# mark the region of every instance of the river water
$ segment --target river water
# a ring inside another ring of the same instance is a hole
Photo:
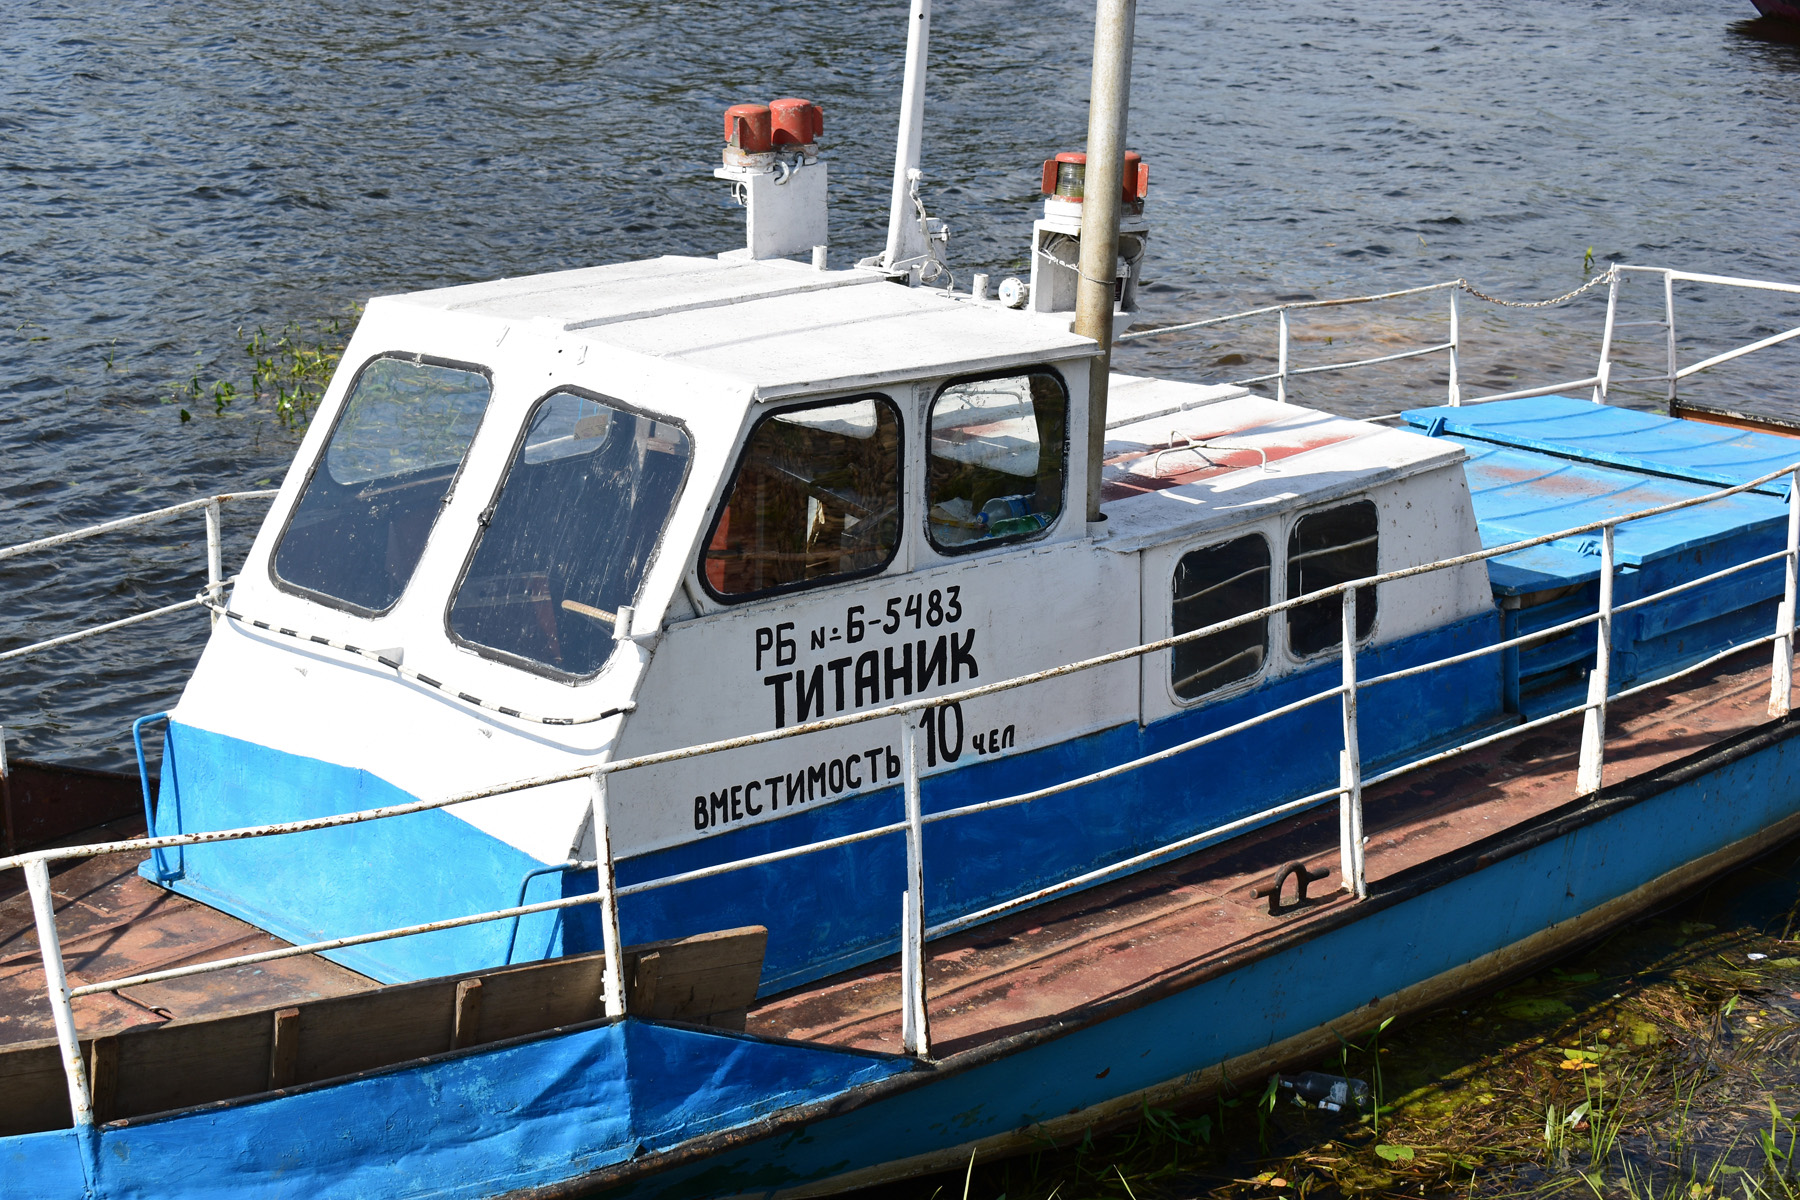
[[[708,253],[741,243],[741,215],[711,171],[724,106],[785,93],[815,97],[826,109],[836,262],[876,251],[882,238],[905,21],[903,4],[544,3],[503,13],[455,3],[428,9],[345,0],[301,7],[122,0],[36,0],[0,28],[0,545],[225,489],[279,481],[295,444],[262,403],[168,402],[181,386],[247,378],[247,331],[340,316],[370,295],[666,253]],[[1588,264],[1618,260],[1800,280],[1800,48],[1757,35],[1747,0],[1448,0],[1357,5],[1299,0],[1282,6],[1145,4],[1137,35],[1130,142],[1150,161],[1153,234],[1142,323],[1229,312],[1280,298],[1368,293],[1462,276],[1506,298],[1540,299],[1580,285]],[[928,204],[951,223],[958,274],[1021,272],[1040,159],[1084,143],[1090,12],[1082,2],[945,1],[937,11],[925,150]],[[123,765],[128,719],[170,703],[205,633],[190,615],[0,668],[0,716],[15,754]],[[203,580],[199,519],[1,565],[0,649],[181,597]],[[1465,303],[1463,379],[1476,392],[1591,373],[1604,301],[1597,292],[1550,314]],[[1295,365],[1362,357],[1444,340],[1445,296],[1295,320]],[[1270,369],[1276,335],[1269,320],[1125,349],[1124,368],[1192,378],[1236,378]],[[1368,373],[1313,377],[1293,397],[1361,415],[1437,398],[1445,376],[1442,356]],[[1795,314],[1767,296],[1689,289],[1680,315],[1684,362]],[[1789,347],[1744,362],[1698,394],[1752,408],[1800,412]],[[1653,317],[1658,288],[1646,281],[1625,293],[1626,316]],[[261,509],[252,503],[232,523],[228,570]]]
[[[217,412],[190,389],[246,379],[248,331],[343,318],[366,296],[669,253],[709,253],[741,244],[741,213],[710,173],[727,104],[798,93],[823,104],[832,174],[834,264],[875,252],[882,241],[905,25],[903,3],[578,3],[218,5],[182,0],[14,0],[0,34],[0,545],[223,490],[271,485],[283,475],[296,439],[251,397]],[[1138,22],[1130,142],[1150,162],[1152,239],[1140,324],[1167,323],[1287,299],[1365,294],[1462,276],[1502,298],[1539,299],[1574,289],[1611,260],[1800,281],[1800,46],[1771,34],[1744,0],[1293,0],[1283,5],[1145,3]],[[950,222],[956,273],[1022,274],[1041,158],[1083,145],[1092,10],[1075,0],[941,0],[935,25],[925,158],[929,207]],[[192,612],[25,661],[0,663],[0,716],[12,755],[126,766],[129,719],[171,704],[207,630]],[[205,577],[199,518],[0,564],[0,650],[191,595]],[[1591,373],[1604,299],[1596,291],[1559,310],[1508,310],[1464,299],[1464,386],[1475,394]],[[1296,365],[1383,354],[1444,339],[1446,299],[1430,298],[1295,320]],[[1270,320],[1122,349],[1122,368],[1205,380],[1271,370],[1275,326]],[[1679,316],[1683,362],[1799,323],[1800,307],[1768,295],[1686,287]],[[1312,376],[1291,397],[1360,416],[1439,399],[1446,379],[1442,356],[1361,374]],[[1790,345],[1736,364],[1692,389],[1699,400],[1800,418]],[[1660,330],[1635,328],[1621,350],[1628,365],[1657,366]],[[250,503],[228,521],[227,570],[240,558],[261,508]],[[1641,281],[1624,294],[1625,318],[1658,316],[1659,288]]]

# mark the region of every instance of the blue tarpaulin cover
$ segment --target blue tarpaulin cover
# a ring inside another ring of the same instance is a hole
[[[1402,416],[1409,424],[1425,428],[1441,417],[1444,433],[1720,486],[1736,486],[1800,461],[1800,440],[1765,433],[1711,425],[1554,394],[1478,405],[1407,410]],[[1786,497],[1786,483],[1777,478],[1758,489]]]

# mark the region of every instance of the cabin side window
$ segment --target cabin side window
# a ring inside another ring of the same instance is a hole
[[[398,600],[418,564],[432,528],[489,401],[492,385],[484,368],[409,357],[377,357],[360,370],[323,454],[315,465],[273,554],[272,569],[277,585],[368,616],[387,611]]]
[[[447,614],[452,640],[569,676],[588,676],[602,667],[613,649],[618,608],[634,603],[689,464],[689,439],[679,426],[627,410],[619,402],[569,389],[549,394],[535,406],[496,497],[487,513]]]
[[[898,544],[902,494],[901,419],[897,407],[885,396],[780,410],[762,417],[752,429],[724,503],[716,515],[703,552],[701,577],[707,590],[721,600],[737,600],[843,580],[880,571],[892,560]]]
[[[1173,578],[1173,634],[1179,636],[1270,605],[1271,552],[1267,540],[1260,535],[1251,535],[1188,552],[1178,561]],[[1268,654],[1268,616],[1178,645],[1173,649],[1171,661],[1172,688],[1179,698],[1191,701],[1260,672]]]
[[[1034,537],[1054,523],[1062,512],[1067,453],[1067,394],[1059,378],[1046,370],[951,383],[940,391],[931,409],[928,467],[929,504],[927,530],[932,545],[943,553],[961,553]]]
[[[1287,556],[1287,597],[1291,599],[1330,586],[1378,574],[1377,508],[1372,501],[1363,500],[1307,514],[1296,522],[1289,537]],[[1333,596],[1288,610],[1289,649],[1297,656],[1306,656],[1342,645],[1342,601]],[[1356,600],[1356,636],[1359,641],[1371,632],[1377,612],[1377,589],[1373,586],[1358,589]]]

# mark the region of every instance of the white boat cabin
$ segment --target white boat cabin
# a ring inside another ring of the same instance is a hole
[[[1068,333],[1065,315],[1041,315],[802,263],[666,258],[372,300],[234,588],[231,608],[278,630],[221,621],[174,715],[180,724],[374,776],[415,797],[435,797],[615,758],[750,733],[1015,676],[1201,626],[1303,591],[1479,547],[1459,445],[1223,389],[1115,375],[1111,391],[1103,523],[1084,521],[1090,341]],[[1169,718],[1335,658],[1340,618],[1334,601],[1149,656],[979,699],[928,720],[927,774]],[[895,718],[614,776],[614,854],[638,855],[898,783],[900,730]],[[452,816],[542,864],[592,854],[588,787],[580,781],[461,805]],[[1386,585],[1359,607],[1359,633],[1376,645],[1493,612],[1480,564]],[[427,683],[308,639],[319,637],[377,650]],[[241,820],[266,819],[246,795]]]

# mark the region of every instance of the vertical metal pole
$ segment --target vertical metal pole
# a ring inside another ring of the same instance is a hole
[[[923,255],[927,248],[912,202],[909,173],[920,164],[931,11],[931,0],[911,0],[906,60],[891,193],[887,244],[882,259],[882,266],[892,268],[898,263]]]
[[[207,590],[209,598],[218,602],[222,581],[222,548],[220,503],[216,499],[208,502],[205,509],[207,544]],[[216,625],[220,615],[214,611],[211,615],[212,624]]]
[[[1770,717],[1779,718],[1789,715],[1791,699],[1797,579],[1800,575],[1800,470],[1789,475],[1788,520],[1784,591],[1778,611],[1772,671],[1771,694],[1768,709]]]
[[[1279,313],[1278,340],[1278,371],[1277,375],[1278,401],[1286,403],[1286,389],[1289,361],[1289,323],[1287,311],[1284,307]]]
[[[905,775],[906,849],[906,888],[902,900],[901,957],[902,971],[902,1024],[903,1046],[907,1054],[924,1057],[931,1053],[926,990],[923,905],[922,813],[915,729],[910,719],[903,719],[902,745]],[[932,719],[935,711],[928,709],[922,711],[924,719]]]
[[[1603,530],[1601,573],[1599,577],[1599,600],[1596,645],[1596,664],[1589,677],[1588,707],[1585,713],[1577,782],[1577,795],[1587,795],[1599,790],[1603,783],[1604,741],[1606,729],[1606,703],[1610,685],[1615,527],[1609,524]]]
[[[606,1016],[623,1017],[626,1013],[622,951],[617,902],[616,880],[610,834],[610,823],[606,775],[597,772],[593,777],[592,810],[598,885],[603,897],[601,903],[604,972],[602,984],[602,997]]]
[[[77,1129],[92,1125],[93,1117],[88,1081],[72,1013],[69,992],[55,921],[47,864],[41,859],[31,859],[23,865],[39,939],[47,992],[64,1067],[73,1119]]]
[[[1675,319],[1673,303],[1673,282],[1671,272],[1664,271],[1664,280],[1667,341],[1667,393],[1668,415],[1676,416],[1677,388],[1677,349]]]
[[[6,732],[4,726],[0,726],[0,824],[3,824],[4,852],[9,856],[16,853],[16,837],[10,780],[10,775],[6,751]]]
[[[1343,890],[1351,891],[1359,900],[1367,897],[1367,890],[1364,867],[1364,844],[1361,788],[1362,780],[1358,731],[1356,645],[1356,588],[1347,588],[1342,594],[1342,712],[1344,748],[1340,757],[1340,872]]]
[[[1447,403],[1451,406],[1460,406],[1462,402],[1460,387],[1459,357],[1460,351],[1459,287],[1454,286],[1450,289],[1449,322],[1449,371]]]
[[[1095,340],[1097,351],[1088,368],[1087,521],[1101,521],[1102,477],[1118,260],[1118,244],[1135,9],[1135,0],[1097,0],[1083,196],[1074,334]]]
[[[1615,329],[1616,313],[1620,279],[1616,266],[1609,268],[1610,279],[1608,290],[1607,308],[1601,348],[1596,373],[1598,380],[1592,398],[1595,403],[1606,404],[1610,379],[1610,354]]]

